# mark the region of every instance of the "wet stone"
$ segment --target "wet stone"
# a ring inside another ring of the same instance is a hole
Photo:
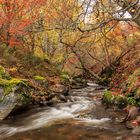
[[[0,103],[0,120],[2,120],[10,114],[11,112],[15,107],[17,103],[16,100],[17,102],[17,98],[14,93],[12,93],[8,95],[4,97],[3,97],[2,101]]]

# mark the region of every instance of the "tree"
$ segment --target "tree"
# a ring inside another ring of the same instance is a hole
[[[29,28],[33,30],[32,26],[39,20],[40,12],[40,7],[44,5],[46,1],[44,0],[29,0],[28,2],[24,0],[1,0],[0,3],[0,33],[1,31],[0,39],[1,43],[5,43],[6,45],[11,47],[16,45],[20,45],[22,42],[22,38],[28,34],[29,34]]]
[[[131,16],[132,17],[126,18],[124,17],[117,20],[128,21],[135,21],[133,22],[137,23],[138,26],[140,26],[140,0],[114,0],[112,1],[121,7],[121,8],[118,12],[124,13],[128,12]]]

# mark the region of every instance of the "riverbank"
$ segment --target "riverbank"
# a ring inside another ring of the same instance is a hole
[[[64,74],[59,76],[48,77],[50,76],[45,77],[37,75],[32,77],[32,79],[23,79],[11,77],[11,75],[6,71],[4,67],[0,66],[0,104],[1,108],[0,113],[0,119],[2,120],[9,116],[11,114],[16,114],[34,106],[51,106],[60,103],[64,103],[68,101],[72,101],[72,100],[69,96],[69,91],[73,88],[81,88],[86,86],[86,80],[85,80],[80,77],[75,77],[71,79],[69,79],[68,75]]]

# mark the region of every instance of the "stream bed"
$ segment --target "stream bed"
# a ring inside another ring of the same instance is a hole
[[[101,98],[104,90],[97,90],[98,85],[90,83],[88,87],[81,89],[73,89],[70,94],[72,101],[65,103],[59,104],[52,107],[35,107],[21,114],[0,122],[0,140],[140,140],[140,136],[133,135],[131,130],[126,129],[124,125],[119,123],[117,120],[121,117],[125,115],[124,113],[119,110],[110,109],[106,109],[101,103]]]

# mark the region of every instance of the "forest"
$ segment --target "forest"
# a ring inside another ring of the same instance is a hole
[[[0,0],[0,140],[94,140],[140,140],[140,0],[27,0]]]

